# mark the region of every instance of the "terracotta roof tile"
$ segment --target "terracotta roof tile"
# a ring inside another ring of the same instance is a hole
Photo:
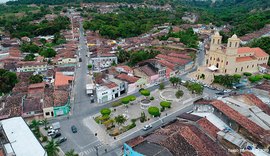
[[[270,144],[270,132],[269,132],[265,130],[249,119],[233,109],[226,104],[221,101],[217,100],[213,100],[215,101],[204,102],[200,103],[201,102],[197,102],[197,104],[206,104],[211,105],[220,111],[224,113],[227,117],[236,122],[244,128],[252,135],[258,139],[262,142],[266,144]]]
[[[254,55],[257,57],[265,57],[270,56],[260,48],[255,48],[245,47],[241,47],[239,48],[238,49],[238,54],[249,53],[255,52],[254,53]]]
[[[197,120],[197,124],[203,128],[208,134],[214,138],[217,138],[217,134],[220,130],[218,128],[205,118],[201,118],[198,122]]]
[[[259,99],[258,97],[253,94],[246,94],[243,96],[247,99],[262,110],[267,114],[270,115],[270,107]]]
[[[63,75],[64,74],[60,72],[56,72],[55,77],[55,85],[56,87],[60,86],[64,86],[69,85],[70,81],[74,80],[73,79],[73,76],[69,76]]]
[[[64,90],[55,90],[53,94],[54,100],[54,106],[62,106],[66,105],[66,104],[68,101],[69,95],[68,91]]]
[[[158,59],[163,59],[169,62],[180,65],[184,65],[190,62],[191,60],[182,59],[169,56],[161,54],[159,54],[155,57]]]
[[[241,62],[250,61],[254,60],[254,58],[250,56],[245,56],[247,57],[238,57],[236,58],[236,62]]]
[[[121,80],[126,81],[129,83],[134,83],[138,81],[139,79],[139,78],[134,76],[130,76],[127,74],[125,74],[123,73],[118,75],[115,77]]]

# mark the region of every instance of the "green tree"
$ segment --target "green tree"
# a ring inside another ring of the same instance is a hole
[[[45,147],[46,153],[47,151],[48,156],[58,156],[58,152],[60,151],[59,148],[59,144],[58,144],[53,140],[49,141],[48,141],[47,145]]]
[[[117,55],[116,53],[119,62],[122,63],[127,62],[128,61],[130,57],[130,53],[122,49],[118,48],[118,50]]]
[[[270,80],[270,74],[264,74],[263,77],[265,79]]]
[[[141,122],[145,122],[146,120],[146,116],[144,112],[141,112],[140,121]]]
[[[35,59],[35,55],[31,53],[32,54],[28,54],[24,57],[24,61],[34,61]]]
[[[160,101],[160,106],[164,108],[162,109],[169,108],[171,107],[171,102],[166,101],[162,101],[161,103]]]
[[[159,90],[163,90],[165,87],[164,83],[160,83],[159,86]]]
[[[40,53],[40,55],[45,57],[48,58],[55,57],[56,53],[56,51],[55,50],[51,48],[46,48],[48,49],[43,49]]]
[[[243,75],[248,77],[252,75],[252,73],[246,72],[244,72]]]
[[[184,95],[184,92],[181,90],[177,90],[177,92],[175,94],[176,98],[178,98],[178,99]]]
[[[140,94],[146,97],[150,96],[150,91],[146,89],[144,89],[140,91]]]
[[[261,81],[263,78],[263,76],[261,75],[254,75],[256,76],[251,76],[248,78],[251,83],[253,83]]]
[[[100,112],[102,115],[103,116],[109,116],[111,114],[111,110],[108,108],[104,108],[100,110]]]
[[[40,49],[37,45],[30,43],[24,43],[20,46],[20,50],[23,52],[32,53],[38,53]]]
[[[10,92],[18,81],[18,79],[16,73],[12,72],[10,72],[4,69],[0,69],[0,94],[5,93],[6,93]]]
[[[114,119],[117,124],[121,126],[123,124],[128,120],[122,115],[119,115],[114,118],[116,119]]]
[[[173,85],[174,86],[180,83],[181,83],[181,79],[177,77],[171,77],[169,80]]]
[[[75,153],[74,149],[71,150],[65,153],[65,156],[79,156],[79,154]]]
[[[42,122],[46,130],[48,124],[49,124],[48,120],[45,118],[46,119],[42,120]]]
[[[129,97],[125,97],[121,99],[121,101],[125,106],[129,106],[128,105],[130,101],[130,98]]]
[[[90,64],[87,66],[89,70],[92,69],[92,64]]]
[[[148,113],[153,116],[155,117],[160,116],[160,112],[158,107],[156,107],[152,106],[148,108]]]
[[[31,75],[29,79],[31,84],[39,83],[43,82],[43,76],[41,75]]]
[[[187,83],[186,85],[189,91],[191,91],[193,93],[198,94],[202,94],[204,89],[204,88],[201,84],[197,83]]]

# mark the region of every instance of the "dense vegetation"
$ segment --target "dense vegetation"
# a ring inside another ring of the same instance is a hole
[[[55,5],[71,3],[90,2],[88,3],[97,2],[115,2],[122,3],[120,2],[129,3],[141,3],[144,1],[142,0],[19,0],[15,1],[11,1],[7,2],[8,5],[17,4],[15,5],[20,4],[42,4]]]
[[[133,66],[137,64],[139,62],[149,59],[153,58],[161,52],[157,51],[153,51],[153,50],[146,51],[140,50],[142,51],[132,52],[131,52],[128,64],[129,66]]]
[[[165,36],[160,37],[160,40],[166,40],[170,37],[178,38],[181,40],[179,41],[183,43],[189,48],[198,48],[198,38],[197,34],[195,34],[192,28],[190,28],[185,31],[173,32],[169,32],[169,34]]]
[[[197,12],[200,17],[199,19],[199,23],[212,23],[218,25],[229,24],[233,26],[232,32],[240,36],[261,29],[265,24],[270,23],[270,11],[266,9],[270,7],[270,0],[226,0],[219,2],[213,3],[209,0],[210,1],[181,1],[176,1],[176,3],[185,4],[184,8],[185,7],[189,8],[195,12]]]
[[[235,84],[239,83],[241,76],[240,74],[240,78],[238,74],[234,75],[218,75],[214,76],[214,83],[216,83],[226,87],[231,87]]]
[[[124,38],[137,36],[146,32],[153,28],[154,25],[159,24],[168,23],[178,24],[182,23],[181,17],[179,13],[172,13],[163,11],[144,8],[135,9],[129,8],[121,8],[118,14],[113,13],[105,14],[92,14],[93,18],[91,21],[84,21],[84,29],[89,29],[94,31],[99,30],[100,35],[114,39],[119,38]]]
[[[18,81],[18,79],[16,73],[10,72],[4,69],[0,69],[0,95],[2,95],[2,93],[6,93],[10,92]]]

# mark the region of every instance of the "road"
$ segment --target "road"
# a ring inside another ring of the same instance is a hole
[[[94,134],[96,132],[91,132],[87,126],[83,124],[83,119],[84,119],[99,112],[100,109],[107,107],[111,107],[112,102],[104,103],[105,104],[90,103],[90,97],[86,93],[86,87],[87,73],[88,69],[87,67],[89,59],[86,55],[88,51],[88,49],[84,35],[84,31],[81,22],[80,25],[80,31],[79,46],[78,55],[81,59],[76,68],[75,76],[74,89],[74,104],[72,105],[71,114],[69,118],[65,117],[54,118],[51,122],[59,121],[61,125],[61,131],[63,136],[67,137],[67,141],[61,144],[61,149],[65,152],[73,149],[78,152],[80,156],[91,156],[96,155],[96,150],[104,150],[103,147],[106,147],[109,151],[110,147],[107,148],[106,145],[102,145],[102,144]],[[158,120],[153,125],[153,127],[151,131],[159,127],[166,122],[169,122],[176,118],[175,116],[187,111],[191,109],[191,106],[177,111],[176,113],[171,116],[166,117],[164,121]],[[203,45],[201,45],[196,62],[197,65],[201,65],[203,63],[204,53]],[[121,145],[116,144],[115,149],[105,155],[112,156],[116,156],[120,154],[119,151],[121,151]],[[143,135],[149,132],[148,130],[147,132],[140,130],[136,132],[131,134],[124,139],[128,140],[139,135]],[[215,94],[216,91],[209,89],[205,89],[205,93],[209,94],[210,96]],[[71,128],[72,125],[75,125],[78,129],[78,133],[72,133]],[[151,91],[156,89],[160,86],[154,86],[147,88]],[[183,79],[187,79],[186,77],[187,73],[180,76]],[[132,95],[140,96],[139,92],[137,92]],[[168,85],[170,81],[167,81],[163,84]],[[196,70],[196,65],[192,70],[192,71]],[[95,148],[100,147],[101,149]]]

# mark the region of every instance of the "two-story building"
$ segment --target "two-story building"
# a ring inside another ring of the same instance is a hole
[[[19,72],[37,72],[46,71],[48,67],[47,68],[47,63],[45,62],[40,62],[30,61],[22,62],[23,61],[19,62],[16,65],[16,71]]]
[[[91,57],[90,62],[91,65],[92,63],[92,68],[95,73],[95,71],[98,72],[103,71],[107,69],[113,65],[113,64],[117,64],[118,63],[118,59],[117,58],[114,54],[107,53],[105,54],[99,54],[96,56]]]

